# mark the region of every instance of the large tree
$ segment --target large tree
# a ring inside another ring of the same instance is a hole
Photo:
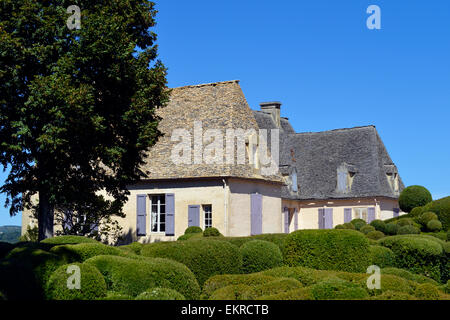
[[[155,24],[154,3],[145,0],[69,1],[0,0],[0,163],[11,171],[0,191],[7,194],[6,206],[10,206],[10,214],[14,215],[25,207],[31,208],[31,196],[38,194],[37,214],[40,239],[53,236],[54,208],[74,207],[74,201],[81,201],[85,207],[87,199],[96,199],[93,195],[100,190],[106,191],[116,203],[123,204],[129,195],[126,186],[139,180],[144,174],[138,167],[144,162],[145,153],[161,134],[157,129],[158,119],[153,111],[167,102],[166,69],[157,58],[156,35],[150,30]],[[81,25],[73,30],[73,21],[66,22],[71,15],[66,9],[73,4],[81,8]]]

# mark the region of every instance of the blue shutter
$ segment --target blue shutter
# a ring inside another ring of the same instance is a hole
[[[399,215],[399,213],[400,209],[398,208],[394,208],[393,211],[393,217],[398,217]]]
[[[200,206],[198,205],[189,205],[188,208],[188,227],[195,226],[201,227],[200,226]]]
[[[285,233],[289,233],[289,210],[286,206],[284,209],[284,231]]]
[[[326,208],[325,211],[325,220],[324,225],[325,229],[332,229],[333,227],[333,209],[331,208]]]
[[[147,196],[145,195],[137,195],[137,202],[136,200],[137,206],[137,229],[136,227],[137,232],[137,236],[145,236],[146,234],[146,204]]]
[[[352,219],[352,209],[350,208],[344,208],[344,223],[347,223],[351,221]]]
[[[298,217],[299,211],[296,207],[294,210],[294,229],[297,230],[298,230]]]
[[[251,235],[255,235],[263,233],[262,232],[262,196],[261,194],[253,193],[255,194],[251,194],[251,213],[250,211],[251,219]]]
[[[174,236],[175,234],[175,209],[174,194],[167,194],[165,195],[166,215],[166,228],[165,235],[168,236]]]
[[[373,207],[369,207],[368,210],[368,221],[369,225],[374,219],[375,221],[375,208]]]
[[[325,210],[323,208],[319,208],[318,211],[318,228],[320,229],[324,229],[325,224],[324,223],[324,218],[325,220],[324,214]]]

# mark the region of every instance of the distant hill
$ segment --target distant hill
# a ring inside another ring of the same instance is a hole
[[[21,236],[21,227],[19,226],[0,226],[0,242],[5,242],[14,243],[19,241],[19,237]]]

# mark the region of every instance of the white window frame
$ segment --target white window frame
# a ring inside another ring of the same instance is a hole
[[[361,219],[367,222],[368,220],[368,207],[356,207],[358,208],[353,208],[352,213],[352,220],[355,219]],[[365,212],[366,216],[364,219],[363,212],[364,210]]]
[[[204,230],[213,226],[212,223],[212,205],[210,204],[205,204],[207,205],[202,205],[203,215],[204,224],[203,222],[204,227]],[[208,212],[206,209],[208,206],[210,210]],[[209,217],[207,217],[207,215],[209,212]],[[207,221],[209,221],[209,224],[207,224]]]
[[[149,221],[150,225],[150,233],[165,233],[166,222],[166,218],[162,224],[161,222],[161,215],[165,215],[164,216],[165,219],[166,211],[166,204],[164,199],[164,213],[161,212],[161,198],[165,197],[165,194],[151,194],[149,195],[150,201],[150,217]],[[153,204],[154,206],[153,199],[155,197],[157,197],[157,201],[156,206],[157,206],[156,217],[156,231],[153,230]],[[164,224],[164,230],[161,230],[161,225]]]

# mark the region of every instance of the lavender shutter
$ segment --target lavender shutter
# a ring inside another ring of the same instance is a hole
[[[262,195],[260,194],[254,193],[256,194],[251,194],[251,213],[250,211],[251,217],[251,235],[255,235],[263,233],[262,232]]]
[[[375,208],[373,207],[369,207],[368,210],[368,223],[371,223],[374,219],[375,221]]]
[[[326,211],[322,208],[319,208],[318,211],[318,228],[320,229],[324,229],[324,211]]]
[[[284,209],[284,231],[285,233],[289,233],[289,210],[286,206]]]
[[[333,209],[331,208],[325,208],[325,229],[332,229],[333,227]]]
[[[347,223],[351,221],[352,219],[352,209],[350,208],[344,208],[344,223]]]
[[[165,195],[166,213],[166,228],[165,235],[168,236],[174,236],[175,234],[175,211],[174,194],[170,193]]]
[[[398,217],[399,215],[399,213],[400,209],[398,208],[394,208],[393,211],[393,217]]]
[[[298,217],[299,211],[296,207],[294,210],[294,229],[297,230],[298,230]]]
[[[145,236],[146,234],[146,202],[147,196],[145,195],[137,195],[137,228],[136,228],[138,237],[139,236]]]
[[[189,205],[188,208],[188,227],[195,226],[201,227],[200,226],[200,206],[198,205]]]

